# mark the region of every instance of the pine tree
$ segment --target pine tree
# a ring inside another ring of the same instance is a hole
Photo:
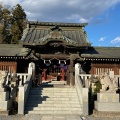
[[[0,7],[0,43],[18,43],[21,38],[23,32],[23,28],[24,29],[26,25],[25,20],[26,22],[26,15],[24,11],[20,5],[18,4],[14,7],[13,7],[11,11],[7,8],[4,8],[1,4]]]
[[[20,5],[18,4],[13,8],[12,13],[12,20],[11,27],[12,41],[11,39],[12,43],[18,43],[22,35],[23,31],[25,27],[26,15],[24,11]]]
[[[0,43],[8,43],[10,41],[10,37],[9,28],[11,20],[11,15],[10,11],[6,8],[3,8],[1,4],[0,6]]]

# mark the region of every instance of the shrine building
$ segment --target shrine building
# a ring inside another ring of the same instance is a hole
[[[50,81],[54,80],[61,81],[66,81],[67,85],[74,85],[75,65],[76,63],[80,63],[81,66],[80,71],[83,74],[99,74],[102,72],[108,72],[112,70],[116,76],[120,74],[120,48],[118,47],[97,47],[91,46],[91,44],[88,39],[86,32],[83,28],[88,24],[86,23],[66,23],[44,22],[31,22],[31,21],[27,23],[27,28],[24,30],[23,35],[21,39],[18,44],[0,44],[0,70],[5,70],[12,73],[16,72],[17,73],[27,73],[27,69],[30,62],[34,62],[35,63],[36,75],[38,78],[39,85],[40,84],[44,81]]]

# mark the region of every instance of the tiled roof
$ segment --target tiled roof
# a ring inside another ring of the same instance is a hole
[[[81,57],[90,58],[120,58],[120,47],[90,47],[87,49],[82,51]]]
[[[47,26],[45,25],[50,26],[56,26],[54,25],[61,26],[66,26],[69,27],[67,26],[75,27],[76,26],[77,27],[82,26],[80,27],[84,27],[89,23],[67,23],[53,22],[44,22],[32,21],[28,21],[28,24],[36,25]]]
[[[26,56],[30,50],[28,48],[24,48],[20,45],[16,44],[0,44],[0,56]]]
[[[86,33],[83,29],[83,28],[86,24],[69,23],[57,23],[41,22],[35,23],[37,22],[29,22],[29,27],[27,27],[24,31],[23,36],[20,42],[24,45],[45,45],[47,42],[52,41],[61,41],[65,42],[65,44],[69,46],[69,45],[76,46],[89,46],[91,45],[87,39],[87,37]],[[55,29],[57,30],[52,30]]]

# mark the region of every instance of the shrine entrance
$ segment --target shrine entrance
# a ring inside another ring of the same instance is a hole
[[[42,74],[42,81],[66,81],[66,76],[67,66],[68,66],[65,61],[66,60],[47,60],[45,61],[44,62],[44,66]]]

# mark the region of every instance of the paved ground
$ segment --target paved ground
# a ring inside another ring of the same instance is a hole
[[[97,118],[90,116],[84,116],[74,115],[76,116],[72,115],[53,115],[55,116],[51,115],[23,115],[25,116],[21,115],[15,115],[13,116],[0,116],[0,120],[120,120],[120,118]]]

